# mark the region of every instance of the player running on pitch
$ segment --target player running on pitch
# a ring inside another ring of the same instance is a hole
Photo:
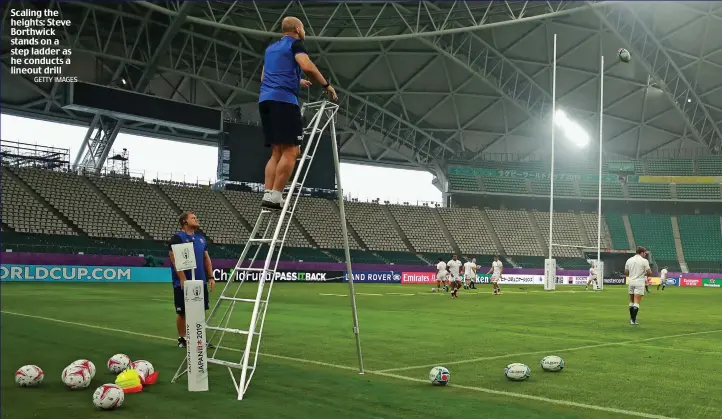
[[[646,258],[647,250],[643,247],[639,246],[636,250],[636,255],[628,259],[625,265],[625,274],[629,280],[629,286],[628,286],[629,300],[630,324],[638,326],[637,317],[641,301],[645,292],[644,288],[649,278],[652,274],[648,261]]]
[[[487,274],[491,274],[491,282],[493,286],[494,290],[493,291],[493,295],[501,295],[501,290],[498,284],[499,279],[500,279],[503,272],[503,264],[499,259],[499,255],[494,255],[494,260],[490,269]]]
[[[663,291],[664,290],[666,286],[667,278],[668,271],[666,265],[660,272],[660,283],[657,287],[657,290],[659,290],[661,285]]]
[[[476,272],[479,267],[476,263],[476,259],[472,258],[471,260],[464,263],[464,274],[465,280],[464,289],[476,289],[475,284],[476,276]]]
[[[460,269],[462,265],[461,261],[457,259],[457,255],[455,253],[447,264],[449,270],[450,276],[450,282],[452,286],[452,292],[451,297],[456,299],[458,289],[461,287],[462,283],[460,276]]]
[[[447,278],[448,274],[447,269],[447,264],[440,258],[438,258],[438,262],[436,266],[437,272],[437,287],[435,292],[439,292],[443,283],[444,286],[444,291],[448,292],[448,282]]]
[[[589,285],[594,284],[594,289],[598,288],[596,263],[593,262],[592,265],[589,270],[589,275],[588,280],[585,287],[585,291],[587,291]]]

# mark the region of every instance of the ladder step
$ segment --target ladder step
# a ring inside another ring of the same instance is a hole
[[[248,335],[250,331],[240,330],[241,329],[226,328],[218,327],[206,326],[206,329],[218,331],[231,333],[244,335]],[[259,335],[259,333],[255,331],[254,335]]]
[[[254,299],[242,298],[232,297],[220,296],[219,299],[224,300],[226,300],[238,302],[244,302],[255,303],[256,300]],[[260,300],[260,302],[265,304],[268,301],[264,300]]]
[[[208,363],[220,365],[232,368],[242,368],[242,364],[223,360],[214,358],[208,358],[207,361]],[[249,364],[248,369],[253,371],[254,367],[250,365]]]
[[[269,243],[273,240],[271,239],[264,239],[266,238],[259,239],[255,239],[251,238],[247,241],[253,243]]]

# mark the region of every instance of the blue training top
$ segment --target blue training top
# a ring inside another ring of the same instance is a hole
[[[285,36],[267,47],[264,56],[264,62],[263,79],[260,89],[259,103],[270,100],[294,104],[298,105],[298,96],[300,88],[300,83],[302,71],[295,59],[296,54],[307,54],[306,50],[302,40],[294,38],[290,36]]]
[[[169,243],[169,250],[172,251],[171,245],[184,243],[193,242],[193,246],[196,260],[195,277],[196,280],[201,280],[205,283],[207,279],[204,266],[204,256],[207,249],[207,241],[199,231],[192,235],[191,235],[181,230],[172,237]],[[180,280],[174,267],[171,265],[173,287],[180,287]],[[183,271],[187,280],[192,280],[192,274],[191,270]]]

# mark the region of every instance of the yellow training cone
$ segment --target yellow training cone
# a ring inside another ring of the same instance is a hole
[[[115,384],[121,387],[124,393],[136,393],[142,391],[142,386],[140,377],[137,371],[131,369],[127,369],[119,374],[116,379]]]

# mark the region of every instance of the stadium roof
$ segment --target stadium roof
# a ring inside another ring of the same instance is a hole
[[[177,100],[223,108],[231,116],[253,124],[258,122],[256,102],[264,47],[277,36],[281,17],[294,14],[306,23],[308,50],[323,73],[331,78],[340,96],[339,130],[342,156],[346,161],[409,166],[433,170],[448,161],[473,161],[495,153],[544,154],[549,152],[552,38],[557,33],[557,106],[585,128],[596,145],[599,116],[599,59],[605,57],[603,129],[606,152],[616,156],[643,157],[659,150],[719,152],[722,139],[722,2],[534,2],[512,1],[476,2],[268,2],[264,1],[202,2],[136,2],[107,3],[91,2],[51,2],[73,25],[60,36],[73,48],[72,63],[65,75],[77,75],[83,80],[105,84],[127,80],[134,89]],[[30,79],[9,75],[8,25],[3,25],[2,104],[4,112],[88,124],[93,118],[60,108],[57,83],[33,83]],[[167,127],[125,122],[124,131],[200,143],[215,143],[213,136],[200,137]],[[619,63],[615,54],[621,46],[632,53],[631,64]],[[12,2],[15,7],[42,8],[42,2]],[[573,150],[559,137],[559,151]]]

